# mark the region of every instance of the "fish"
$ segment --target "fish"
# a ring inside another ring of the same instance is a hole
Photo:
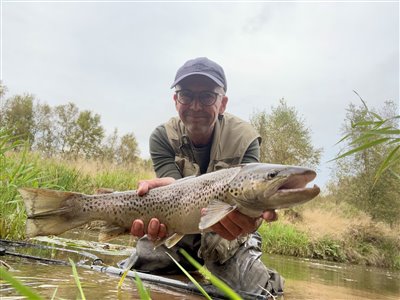
[[[139,196],[136,190],[90,195],[74,192],[62,191],[38,188],[20,188],[19,192],[23,198],[27,214],[26,231],[27,237],[46,235],[57,235],[95,220],[105,221],[107,225],[99,235],[99,241],[105,241],[122,234],[129,234],[133,219],[142,219],[146,227],[152,217],[157,218],[166,225],[169,235],[165,238],[157,241],[157,245],[165,244],[168,248],[174,246],[184,235],[210,231],[210,227],[218,222],[231,212],[236,210],[250,217],[259,218],[265,210],[289,208],[309,201],[319,195],[320,189],[317,185],[306,187],[316,176],[316,171],[304,167],[261,163],[248,163],[197,176],[186,177],[178,180],[171,184],[153,189],[143,196]],[[205,211],[201,212],[204,207]]]

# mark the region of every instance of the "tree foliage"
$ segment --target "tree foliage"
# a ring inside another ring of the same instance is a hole
[[[64,155],[67,155],[71,153],[74,146],[75,140],[74,142],[75,133],[77,130],[77,122],[79,114],[79,109],[74,103],[70,102],[68,104],[56,106],[54,109],[55,120],[54,123],[55,124],[54,131],[54,139],[55,147],[58,151]]]
[[[122,136],[121,140],[116,152],[118,162],[122,163],[126,162],[133,163],[137,160],[138,154],[138,144],[135,137],[133,133],[129,133]]]
[[[5,100],[1,108],[1,118],[0,120],[1,126],[6,128],[10,131],[12,136],[19,137],[23,139],[28,140],[32,143],[34,142],[35,133],[34,124],[34,117],[33,102],[34,96],[26,94],[22,96],[18,95],[11,98]]]
[[[104,130],[100,123],[100,116],[97,114],[92,114],[92,112],[86,110],[80,113],[76,121],[75,131],[73,133],[72,137],[73,143],[71,149],[71,153],[75,158],[84,156],[85,158],[98,157],[101,153],[101,143],[104,136]]]
[[[314,147],[311,142],[311,135],[310,131],[305,125],[305,121],[299,117],[295,107],[289,107],[284,99],[280,99],[278,107],[272,107],[270,115],[264,111],[255,113],[251,117],[250,122],[258,131],[262,139],[260,154],[260,158],[262,162],[276,163],[294,165],[300,165],[312,167],[316,167],[319,163],[322,150]]]

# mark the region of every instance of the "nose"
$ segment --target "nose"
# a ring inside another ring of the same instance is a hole
[[[193,98],[193,100],[190,104],[190,108],[194,111],[198,111],[202,110],[203,106],[200,102],[197,95]]]

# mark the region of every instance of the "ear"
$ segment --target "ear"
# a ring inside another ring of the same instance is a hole
[[[175,102],[175,106],[177,106],[178,102],[177,101],[177,95],[175,94],[173,94],[173,101]]]
[[[228,102],[228,98],[227,96],[223,96],[221,101],[221,105],[219,109],[219,114],[223,114],[226,108]]]

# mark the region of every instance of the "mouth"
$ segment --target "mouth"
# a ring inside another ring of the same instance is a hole
[[[289,176],[281,185],[278,189],[273,197],[274,201],[276,204],[276,208],[286,208],[306,202],[312,199],[317,196],[320,192],[320,188],[315,184],[311,187],[306,186],[317,176],[315,172],[311,170],[308,170],[300,174],[294,174]]]
[[[301,174],[296,174],[290,175],[287,179],[278,189],[278,191],[297,190],[307,189],[307,187],[306,187],[308,183],[315,179],[316,175],[316,174],[313,170],[308,170]]]
[[[206,119],[209,117],[206,115],[193,114],[189,114],[185,116],[188,118],[195,119]]]
[[[281,184],[274,194],[269,197],[268,201],[269,209],[280,209],[289,208],[296,205],[302,204],[311,200],[317,196],[320,192],[320,188],[316,185],[307,188],[307,184],[311,181],[316,177],[316,172],[309,170],[301,173],[293,174],[289,175],[285,181]]]

